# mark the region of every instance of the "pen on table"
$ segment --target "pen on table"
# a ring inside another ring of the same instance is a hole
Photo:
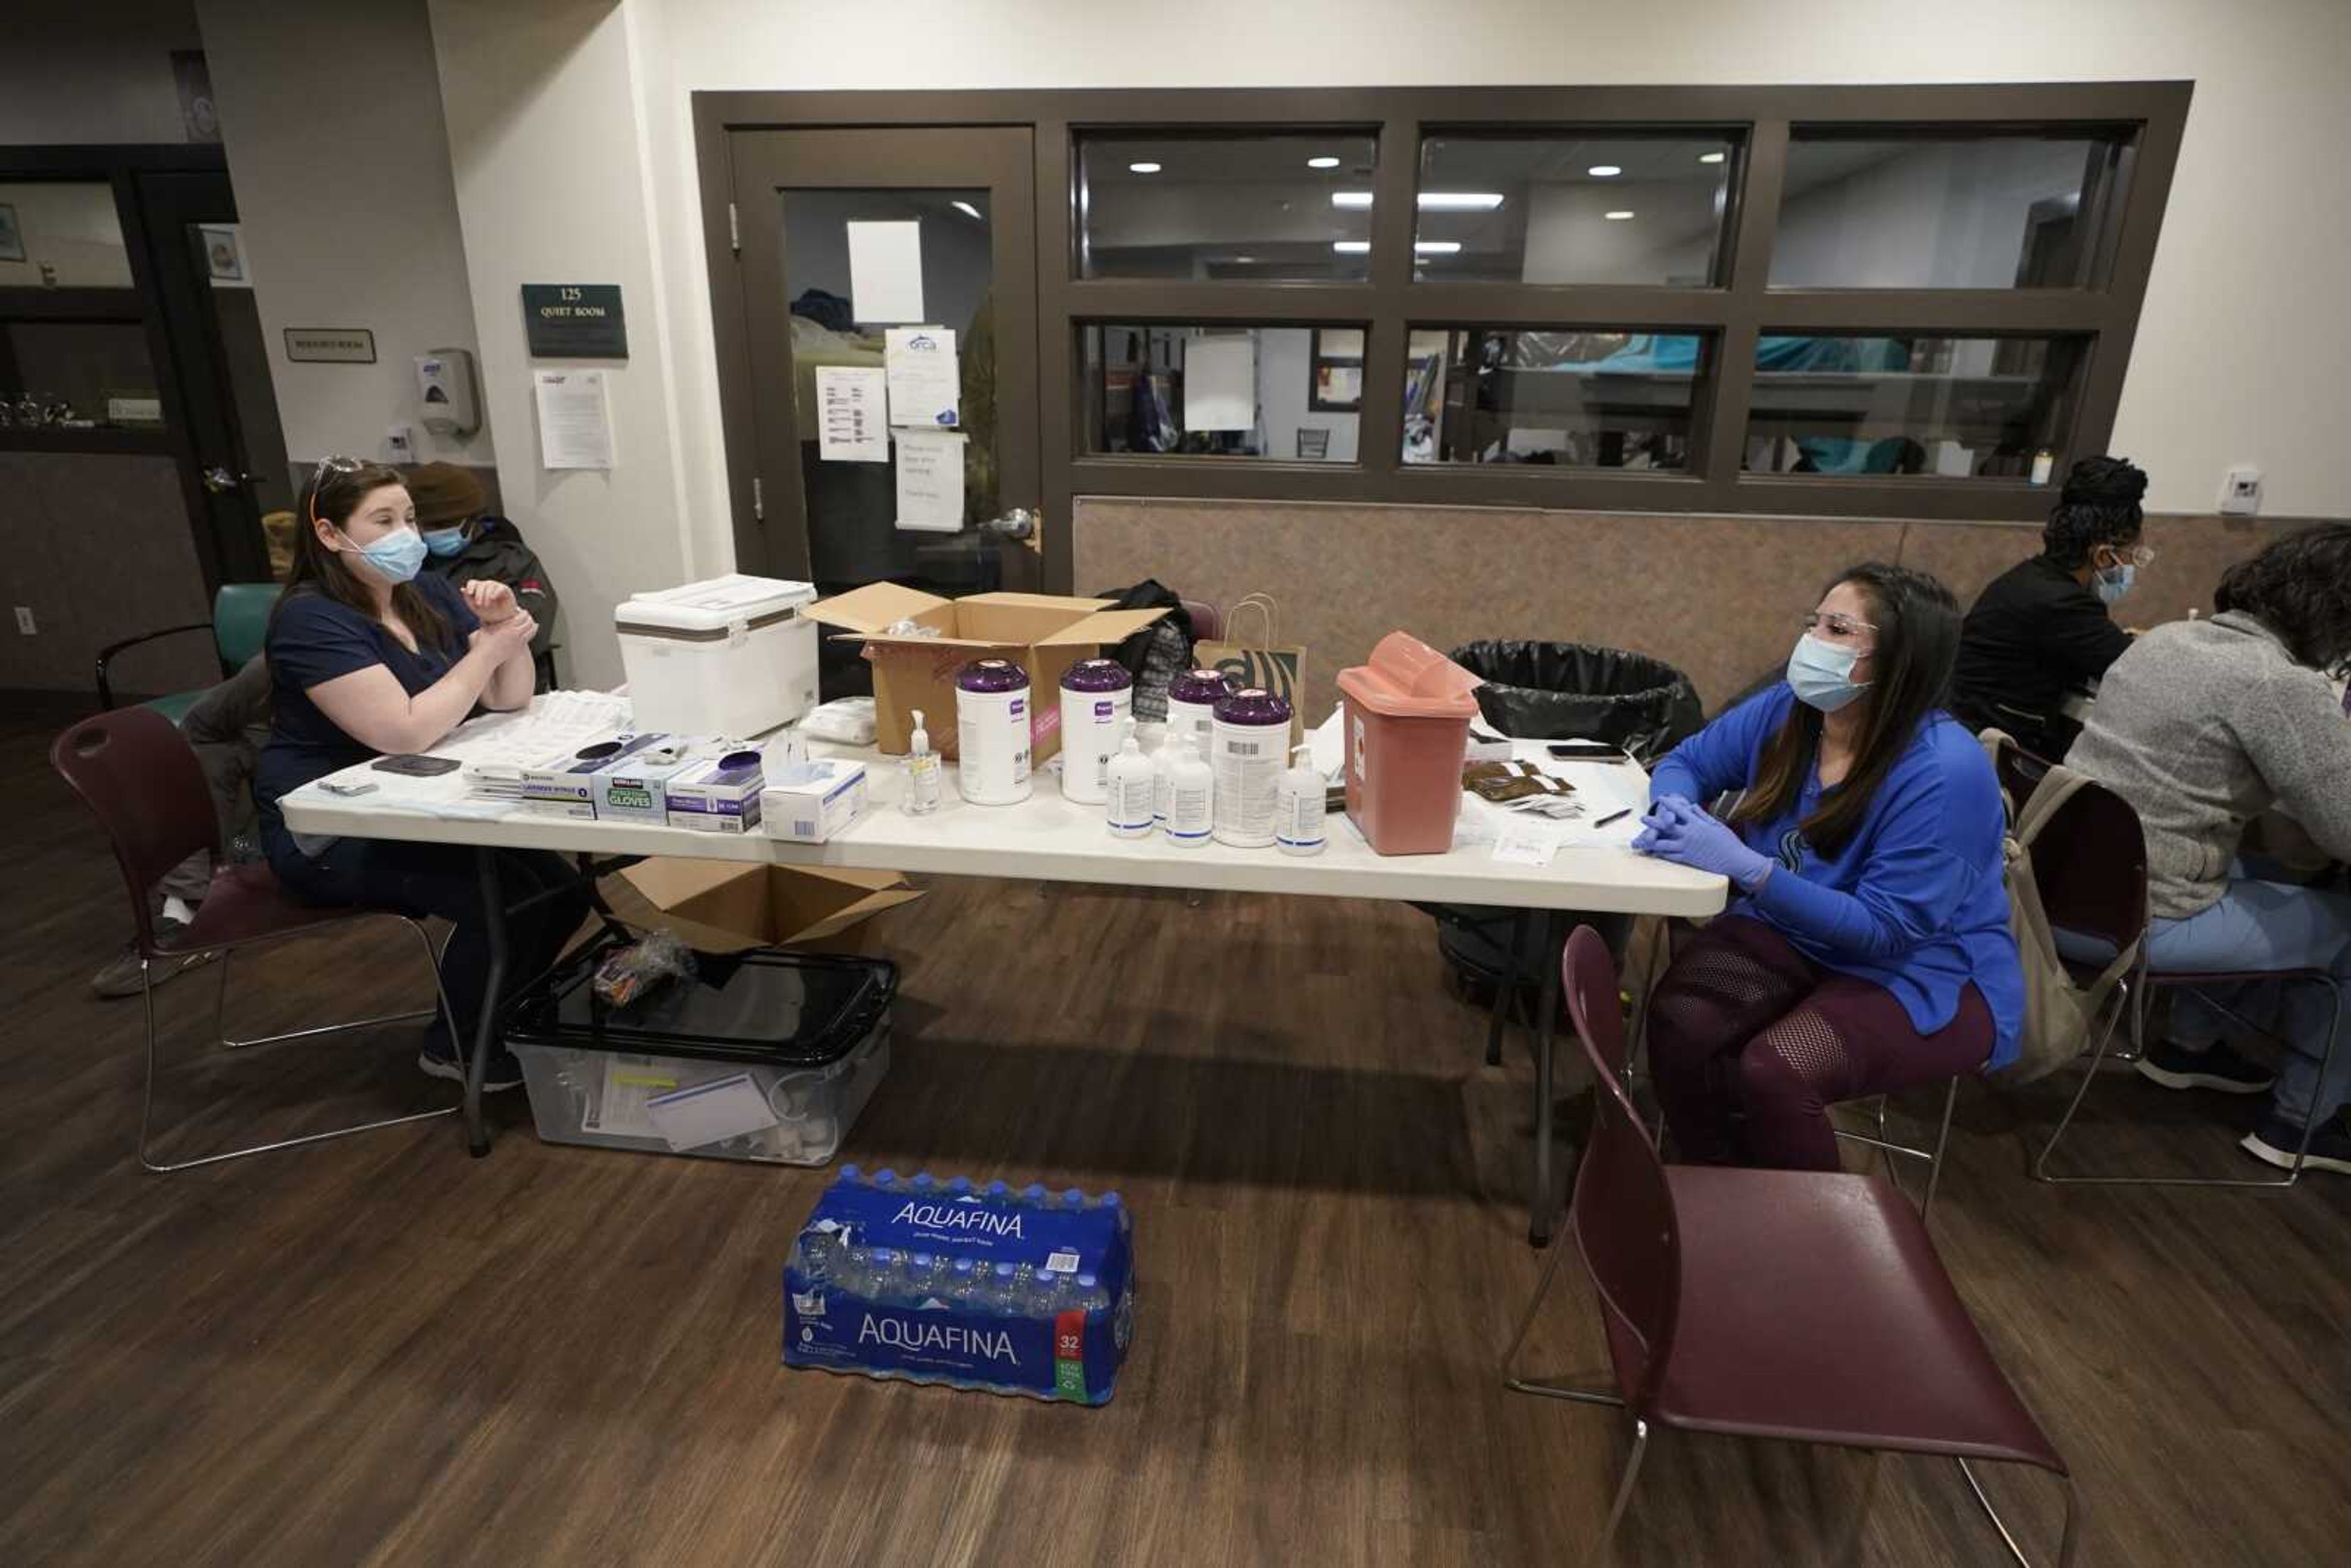
[[[1593,825],[1594,830],[1605,827],[1632,814],[1632,808],[1627,808],[1616,811],[1597,821]]]

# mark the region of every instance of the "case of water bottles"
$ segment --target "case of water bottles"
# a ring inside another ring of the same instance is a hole
[[[785,1364],[1092,1405],[1108,1402],[1132,1334],[1132,1219],[1118,1195],[972,1182],[879,1171],[870,1179],[850,1166],[824,1193],[795,1242],[783,1277]]]

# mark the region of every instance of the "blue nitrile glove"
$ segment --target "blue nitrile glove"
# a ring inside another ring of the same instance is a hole
[[[1693,804],[1671,810],[1661,800],[1645,821],[1652,823],[1635,841],[1635,847],[1673,862],[1723,875],[1745,892],[1754,892],[1776,862],[1747,845],[1733,829]]]
[[[1670,793],[1657,798],[1641,819],[1642,828],[1630,846],[1640,852],[1653,852],[1661,836],[1677,831],[1683,818],[1694,808],[1685,797]]]

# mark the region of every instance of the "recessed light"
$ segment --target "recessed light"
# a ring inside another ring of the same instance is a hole
[[[1700,154],[1698,161],[1703,164],[1719,164],[1726,162],[1727,152],[1720,151],[1715,151]]]
[[[1307,166],[1311,169],[1322,170],[1334,169],[1341,166],[1342,160],[1334,156],[1324,155],[1311,158],[1307,161]]]
[[[950,204],[960,212],[976,220],[985,221],[982,213],[972,204],[960,200],[953,200]]]
[[[1128,165],[1130,172],[1140,174],[1153,174],[1161,172],[1163,165],[1155,162],[1134,162]]]
[[[1234,263],[1243,265],[1254,264],[1257,258],[1249,255],[1242,255],[1233,257]]]
[[[1459,252],[1462,247],[1460,241],[1416,241],[1414,248],[1417,255],[1452,255]]]
[[[1598,164],[1591,166],[1587,169],[1588,175],[1597,178],[1607,178],[1620,175],[1623,172],[1621,166],[1611,164]]]
[[[1370,250],[1370,242],[1366,240],[1340,240],[1332,243],[1332,248],[1335,252],[1343,254],[1365,254]]]
[[[1604,214],[1608,221],[1624,221],[1633,219],[1636,214],[1632,209],[1610,210]]]
[[[1505,197],[1501,193],[1479,192],[1423,191],[1416,197],[1417,207],[1426,211],[1493,211],[1504,204]],[[1370,209],[1374,203],[1373,192],[1350,190],[1332,192],[1331,201],[1334,207],[1351,210]]]

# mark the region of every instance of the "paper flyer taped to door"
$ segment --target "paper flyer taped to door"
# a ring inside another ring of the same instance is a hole
[[[885,360],[889,419],[893,427],[904,429],[955,429],[960,425],[959,404],[960,382],[956,332],[937,326],[889,329],[885,334]]]
[[[960,532],[964,515],[965,435],[959,433],[900,430],[893,434],[896,455],[896,527],[904,531]]]

